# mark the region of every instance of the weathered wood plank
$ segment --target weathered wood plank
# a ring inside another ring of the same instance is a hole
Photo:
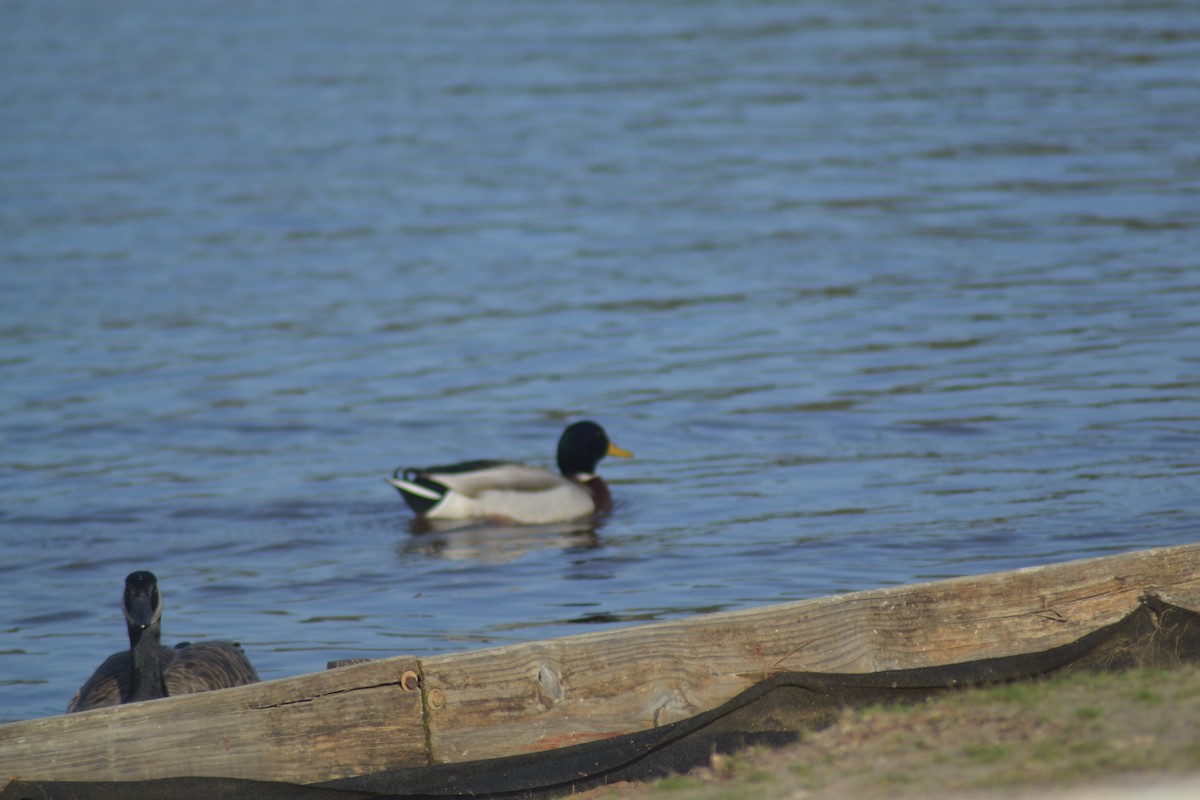
[[[324,672],[219,691],[182,696],[0,726],[0,768],[4,777],[52,780],[137,780],[177,776],[220,776],[310,782],[428,763],[422,720],[422,702],[414,678],[407,689],[401,684],[404,672],[417,670],[415,658],[404,656]]]
[[[431,753],[436,762],[455,762],[531,752],[641,730],[685,718],[722,703],[766,677],[784,671],[864,672],[932,666],[1042,650],[1070,642],[1131,612],[1146,591],[1154,591],[1181,606],[1200,609],[1200,544],[986,575],[837,596],[527,644],[421,659],[421,668],[428,704]]]
[[[717,706],[762,679],[784,671],[868,672],[939,665],[1042,650],[1070,642],[1131,612],[1145,593],[1156,593],[1175,605],[1200,610],[1200,544],[925,584],[890,588],[417,660],[403,656],[239,688],[0,726],[0,774],[45,780],[134,780],[185,775],[314,782],[434,762],[455,762],[532,752],[653,728]]]

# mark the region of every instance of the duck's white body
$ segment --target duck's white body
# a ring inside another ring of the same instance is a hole
[[[549,471],[513,462],[505,462],[484,468],[461,472],[419,471],[415,476],[440,485],[446,489],[439,495],[438,490],[403,478],[390,478],[389,483],[402,492],[435,501],[434,505],[420,514],[427,519],[457,519],[492,518],[527,524],[539,524],[568,521],[588,516],[596,511],[595,497],[585,482],[596,478],[592,475],[584,475],[575,480]]]

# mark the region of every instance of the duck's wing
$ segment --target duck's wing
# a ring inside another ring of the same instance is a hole
[[[412,509],[419,514],[427,512],[452,492],[472,501],[483,492],[493,490],[530,491],[544,491],[563,479],[554,473],[515,462],[491,460],[475,460],[448,465],[414,469],[397,469],[388,482],[400,491]]]
[[[164,671],[168,695],[172,696],[226,688],[259,682],[259,676],[245,654],[240,644],[232,642],[214,641],[190,644],[173,650],[177,657]]]
[[[527,492],[540,492],[552,489],[566,482],[563,477],[550,471],[515,462],[476,462],[477,466],[472,469],[452,471],[429,470],[420,472],[420,477],[440,484],[451,490],[469,497],[478,497],[485,492],[494,491]]]

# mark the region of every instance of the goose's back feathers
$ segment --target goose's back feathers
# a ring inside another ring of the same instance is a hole
[[[128,650],[110,655],[75,694],[70,701],[67,708],[68,713],[121,704],[130,696],[132,679],[132,659]]]
[[[168,695],[185,694],[227,688],[259,682],[259,676],[245,654],[240,644],[235,642],[214,641],[196,643],[174,650],[178,657],[164,670]]]
[[[176,648],[160,647],[160,657],[168,696],[172,696],[220,689],[259,682],[260,678],[238,643],[213,641],[180,646]],[[67,709],[68,713],[128,703],[132,692],[132,657],[130,651],[122,651],[108,657],[72,698]]]

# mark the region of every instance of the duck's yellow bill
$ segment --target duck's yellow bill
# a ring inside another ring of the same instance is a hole
[[[614,443],[610,442],[607,451],[607,455],[628,458],[634,457],[633,453],[625,449],[618,446]]]

